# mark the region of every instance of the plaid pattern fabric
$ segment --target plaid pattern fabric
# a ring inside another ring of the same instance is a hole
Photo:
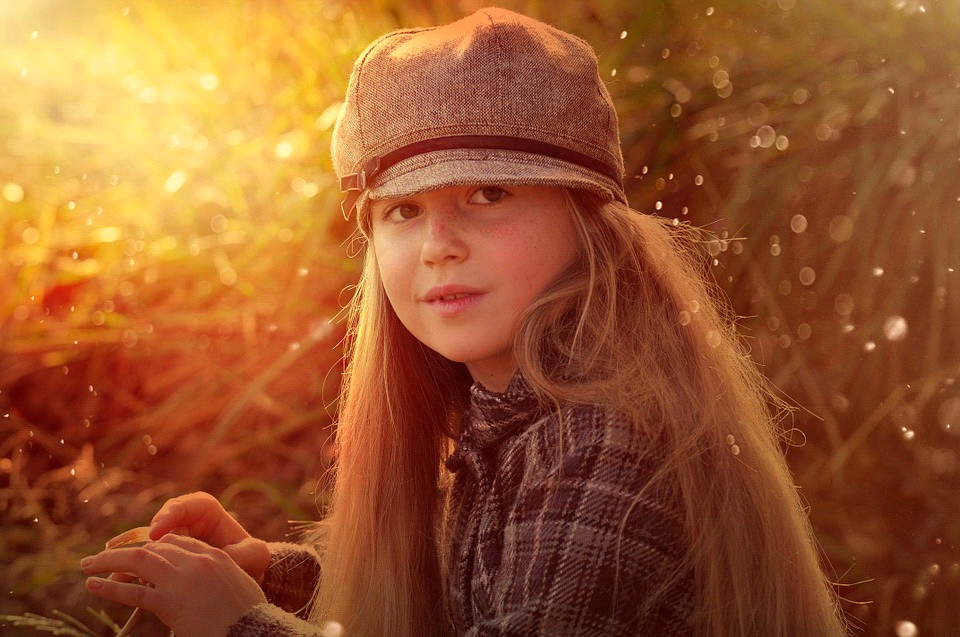
[[[652,474],[649,448],[631,425],[594,406],[565,409],[561,418],[541,405],[519,376],[501,395],[474,385],[470,410],[465,419],[457,446],[447,465],[455,476],[448,501],[444,546],[450,574],[448,586],[450,611],[456,634],[473,637],[554,635],[571,636],[655,635],[665,637],[691,634],[692,582],[689,575],[682,576],[650,605],[652,589],[674,574],[683,549],[681,521],[676,512],[654,497],[637,498]]]

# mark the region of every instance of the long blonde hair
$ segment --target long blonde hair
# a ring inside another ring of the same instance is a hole
[[[693,572],[696,634],[705,636],[762,635],[766,637],[835,636],[844,634],[835,598],[821,570],[813,535],[780,448],[779,406],[744,350],[727,315],[703,275],[695,233],[671,228],[665,220],[636,213],[619,203],[603,203],[587,193],[572,191],[567,201],[578,231],[579,257],[528,309],[515,337],[514,353],[520,371],[540,397],[554,404],[597,404],[624,414],[655,441],[664,460],[650,487],[674,497],[685,518],[688,552],[676,575]],[[346,368],[338,426],[338,466],[331,513],[326,520],[322,579],[312,612],[314,619],[341,621],[351,636],[446,635],[443,567],[439,555],[442,466],[467,403],[471,381],[464,366],[444,359],[412,337],[397,319],[380,283],[375,255],[368,247],[363,275],[350,308]]]

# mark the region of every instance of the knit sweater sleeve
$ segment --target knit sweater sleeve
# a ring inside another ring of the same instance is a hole
[[[322,628],[306,621],[308,607],[320,576],[319,557],[315,550],[307,546],[288,543],[269,543],[270,559],[261,584],[268,601],[256,606],[241,617],[229,630],[228,637],[323,637],[324,633]]]
[[[270,559],[261,584],[268,601],[289,612],[304,615],[319,581],[320,573],[319,554],[311,547],[299,544],[277,542],[268,544],[270,552]]]

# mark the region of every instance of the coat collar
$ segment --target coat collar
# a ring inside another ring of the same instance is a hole
[[[478,382],[474,383],[470,390],[470,406],[463,419],[457,447],[448,462],[448,467],[455,472],[462,464],[466,455],[483,455],[495,449],[503,440],[524,429],[544,415],[545,411],[543,405],[522,375],[518,372],[513,377],[504,392],[491,391]]]

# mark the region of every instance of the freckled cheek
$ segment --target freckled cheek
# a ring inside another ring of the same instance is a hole
[[[543,242],[534,233],[536,229],[528,226],[521,226],[501,230],[492,240],[497,249],[499,266],[502,275],[514,280],[518,297],[526,301],[532,300],[545,286],[544,268],[552,259],[552,251],[560,246],[552,246]]]
[[[537,296],[557,278],[569,265],[576,255],[576,247],[569,242],[567,237],[560,235],[547,237],[537,237],[525,244],[519,254],[516,265],[516,272],[523,275],[527,293],[531,298]]]

